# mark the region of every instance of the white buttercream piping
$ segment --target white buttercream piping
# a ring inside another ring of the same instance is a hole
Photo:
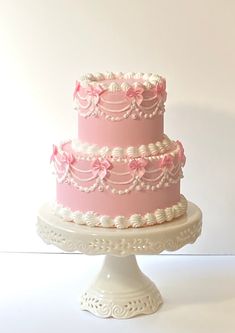
[[[101,94],[100,99],[100,101],[104,103],[110,104],[114,105],[123,104],[123,100],[114,101],[108,100],[103,98]],[[78,95],[80,99],[80,94],[78,94]]]
[[[126,181],[118,181],[120,182],[116,181],[113,181],[107,178],[106,182],[114,185],[124,185],[131,184],[133,182],[134,178],[133,176],[132,178]]]
[[[163,154],[170,150],[174,143],[174,141],[171,141],[165,134],[162,141],[158,141],[155,143],[151,143],[147,145],[142,145],[138,147],[134,147],[130,146],[126,148],[118,147],[110,148],[106,146],[100,147],[97,145],[85,143],[78,141],[77,139],[72,141],[72,149],[75,153],[88,154],[94,156],[111,156],[115,159],[118,159],[126,157],[133,158],[140,157],[144,157],[148,156],[153,155]]]
[[[97,178],[94,176],[92,176],[88,178],[80,178],[75,174],[74,173],[72,170],[70,170],[72,177],[77,180],[81,182],[88,182],[93,180]]]
[[[117,110],[113,110],[109,109],[104,106],[100,104],[99,107],[101,109],[107,112],[115,114],[124,112],[128,110],[129,109],[129,105],[128,105],[121,109]]]
[[[149,90],[156,86],[158,83],[162,83],[165,79],[159,75],[151,73],[146,74],[142,73],[129,72],[127,73],[118,73],[106,72],[104,73],[97,73],[93,74],[89,73],[86,74],[81,77],[80,82],[83,87],[86,87],[90,85],[95,86],[98,84],[102,86],[104,89],[108,89],[110,91],[116,91],[121,90],[126,91],[130,87],[136,87],[136,83],[144,89]],[[121,80],[123,79],[129,79],[138,80],[142,79],[144,82],[138,82],[134,81],[133,83],[119,82],[106,82],[106,80]]]
[[[187,200],[182,194],[180,197],[180,201],[174,205],[163,209],[157,209],[152,213],[147,213],[144,215],[134,214],[129,217],[121,216],[117,216],[113,218],[109,216],[105,215],[100,215],[96,213],[91,211],[84,213],[77,211],[74,212],[70,209],[58,204],[53,204],[52,209],[55,215],[61,218],[63,221],[75,223],[79,225],[86,225],[90,227],[117,228],[119,229],[134,228],[149,226],[171,221],[176,218],[181,216],[186,213],[187,207]]]
[[[89,193],[96,190],[103,191],[107,190],[114,194],[123,195],[135,190],[139,191],[144,190],[149,190],[154,191],[164,187],[168,187],[172,184],[176,184],[183,176],[182,169],[182,163],[179,159],[172,168],[162,167],[150,169],[147,168],[142,178],[136,177],[133,178],[130,186],[121,189],[111,185],[111,181],[115,185],[128,185],[130,181],[126,180],[128,183],[124,184],[122,179],[116,180],[115,181],[106,176],[104,179],[100,179],[98,175],[93,178],[92,175],[92,169],[83,170],[78,167],[78,168],[72,164],[68,165],[63,170],[63,164],[61,171],[57,166],[57,158],[54,159],[55,174],[59,183],[66,183],[72,185],[80,191]],[[173,157],[178,155],[180,151],[180,144],[174,141],[174,150],[167,153],[155,156],[144,157],[145,160],[153,161],[156,159],[161,159],[168,155]],[[88,156],[81,155],[73,158],[80,160],[93,160],[97,157],[86,155]],[[127,176],[125,171],[125,175],[122,173],[116,172],[112,169],[107,171],[109,175]],[[58,145],[58,153],[63,155],[63,146],[67,141]],[[114,161],[127,163],[130,161],[127,157],[123,159],[117,159]],[[147,174],[153,174],[156,173],[155,178],[149,178]],[[93,184],[88,186],[83,183],[93,181]],[[90,172],[90,177],[88,178],[81,178],[85,173],[88,177]],[[77,175],[73,172],[79,173]]]
[[[155,104],[151,107],[147,107],[141,104],[137,107],[132,101],[128,102],[130,103],[120,110],[115,109],[115,110],[108,108],[101,104],[95,105],[91,103],[84,106],[79,102],[80,96],[78,92],[74,110],[78,110],[79,115],[85,118],[92,116],[101,116],[110,121],[120,121],[126,119],[132,114],[132,119],[139,119],[143,118],[146,119],[150,119],[157,115],[161,115],[165,112],[164,105],[165,98],[163,97],[157,100]],[[146,101],[143,99],[143,103]],[[108,103],[111,105],[113,104]],[[121,114],[118,116],[116,115]]]

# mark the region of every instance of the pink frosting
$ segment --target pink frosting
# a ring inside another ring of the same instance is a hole
[[[97,188],[88,193],[68,184],[63,181],[57,184],[57,202],[74,211],[78,210],[82,212],[93,211],[99,214],[112,216],[121,215],[128,216],[137,213],[142,214],[154,212],[156,209],[169,207],[180,201],[180,178],[181,168],[179,168],[178,155],[172,157],[170,152],[161,159],[150,161],[141,158],[128,160],[124,162],[110,161],[107,159],[82,160],[79,156],[75,157],[71,165],[70,164],[72,174],[81,186],[90,186],[96,182],[97,177],[105,181],[109,180],[115,189],[122,190],[129,187],[130,183],[125,182],[130,180],[130,176],[138,176],[142,181],[152,185],[156,183],[155,179],[159,178],[159,170],[156,174],[156,168],[162,167],[170,170],[175,182],[166,187],[165,186],[152,190],[150,187],[148,190],[140,189],[133,189],[128,193],[122,194],[112,193],[109,189],[103,188],[101,189]],[[72,155],[71,143],[63,144],[62,152],[62,156]],[[60,156],[58,156],[58,150],[56,150],[55,158],[60,160]]]
[[[141,88],[130,88],[127,92],[121,91],[114,92],[106,91],[102,92],[101,90],[91,96],[89,90],[80,87],[79,91],[77,91],[77,97],[75,101],[79,110],[78,123],[78,136],[80,140],[89,143],[93,143],[99,145],[112,147],[119,146],[126,147],[130,145],[135,146],[163,140],[163,114],[159,113],[146,119],[142,116],[138,116],[141,111],[139,108],[141,103],[141,107],[147,108],[146,114],[151,114],[156,108],[156,106],[159,102],[155,88],[149,91],[145,91]],[[115,121],[105,119],[105,115],[122,117],[124,113],[119,111],[125,109],[129,110],[133,101],[137,104],[126,119]],[[97,108],[106,114],[100,115]],[[160,111],[164,112],[163,104]]]
[[[98,214],[112,216],[123,215],[127,217],[133,214],[141,214],[152,213],[157,209],[164,209],[178,203],[180,199],[180,182],[181,166],[178,161],[185,162],[184,153],[182,147],[179,154],[172,157],[169,151],[163,159],[155,160],[136,159],[120,162],[96,157],[91,161],[84,160],[77,154],[74,159],[69,158],[73,154],[70,142],[62,146],[62,159],[54,147],[51,160],[57,167],[61,180],[57,185],[57,203],[69,208],[73,211],[79,211],[84,212],[93,211]],[[74,98],[79,115],[78,132],[79,140],[84,142],[112,148],[118,146],[122,147],[146,145],[150,143],[154,143],[163,139],[163,121],[164,103],[166,98],[165,85],[165,80],[163,80],[153,88],[147,90],[142,87],[132,87],[125,91],[107,90],[95,85],[84,88],[77,81],[74,93]],[[167,176],[162,184],[155,186],[137,187],[124,194],[119,193],[129,184],[130,174],[139,178],[145,184],[158,182],[159,173],[155,173],[156,167],[162,169],[171,171],[173,182]],[[108,185],[96,188],[88,193],[79,187],[77,188],[71,184],[66,183],[68,174],[83,186],[91,186],[97,178],[115,185],[115,191],[111,192]],[[121,79],[132,84],[132,80]]]
[[[65,184],[57,183],[57,203],[61,204],[66,207],[68,207],[73,211],[78,210],[82,212],[93,211],[102,215],[108,215],[112,217],[119,215],[129,216],[136,213],[139,214],[152,213],[158,208],[164,208],[169,207],[180,201],[180,181],[178,183],[166,188],[163,188],[156,191],[135,191],[131,192],[126,195],[115,195],[107,191],[101,192],[96,191],[96,192],[87,193],[81,192],[72,186]]]
[[[124,121],[116,122],[108,121],[103,118],[84,118],[79,115],[78,128],[78,134],[79,140],[89,143],[94,143],[100,146],[106,146],[113,147],[120,146],[124,147],[131,146],[138,146],[144,144],[154,143],[163,139],[163,115],[159,115],[151,119],[143,119],[139,120],[127,119]]]
[[[83,160],[82,155],[78,154],[75,156],[71,146],[71,141],[62,146],[62,158],[64,155],[73,156],[73,162],[70,166],[70,170],[75,178],[83,180],[77,182],[82,186],[91,186],[97,181],[97,177],[106,180],[106,178],[114,184],[113,187],[119,190],[123,190],[129,187],[131,183],[124,183],[132,178],[131,177],[137,176],[147,184],[153,185],[162,181],[162,177],[160,175],[164,168],[171,170],[171,178],[173,178],[175,183],[179,178],[181,173],[181,169],[178,155],[177,153],[174,157],[171,155],[175,148],[167,153],[162,158],[150,161],[143,158],[133,159],[127,159],[127,161],[117,162],[117,161],[105,158],[99,158],[95,157],[91,160]],[[169,178],[167,179],[163,183],[169,182]],[[60,155],[57,155],[59,160],[61,159]],[[152,181],[157,178],[159,181]],[[85,179],[90,179],[87,181],[83,181]]]

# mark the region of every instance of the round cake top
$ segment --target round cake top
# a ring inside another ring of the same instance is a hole
[[[145,90],[150,90],[154,88],[158,88],[159,92],[165,91],[166,86],[166,82],[164,78],[159,75],[151,73],[140,73],[142,72],[136,73],[132,72],[124,73],[120,72],[116,73],[110,72],[106,72],[104,73],[94,73],[96,74],[88,73],[83,75],[79,81],[80,85],[85,88],[90,86],[95,88],[99,87],[102,89],[114,92],[115,91],[126,91],[130,88],[135,88],[139,87]]]

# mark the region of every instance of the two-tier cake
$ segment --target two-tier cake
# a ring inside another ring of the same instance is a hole
[[[167,96],[165,79],[155,74],[131,73],[108,73],[87,74],[77,82],[73,96],[78,116],[78,139],[54,145],[51,160],[55,170],[57,181],[57,194],[56,203],[53,207],[55,214],[65,221],[92,227],[134,228],[141,227],[146,227],[172,221],[186,212],[187,208],[187,200],[180,193],[180,181],[185,160],[183,145],[178,141],[172,141],[164,133],[164,104]]]

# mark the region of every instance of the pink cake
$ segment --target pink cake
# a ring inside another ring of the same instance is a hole
[[[180,181],[185,160],[183,145],[178,141],[172,141],[164,133],[164,116],[166,96],[166,88],[165,79],[158,75],[138,73],[109,73],[87,74],[76,84],[73,98],[78,115],[78,139],[64,142],[57,146],[53,146],[51,161],[55,170],[57,181],[57,198],[53,210],[62,220],[92,227],[132,228],[156,225],[166,222],[173,221],[186,212],[187,208],[187,200],[180,193]]]

